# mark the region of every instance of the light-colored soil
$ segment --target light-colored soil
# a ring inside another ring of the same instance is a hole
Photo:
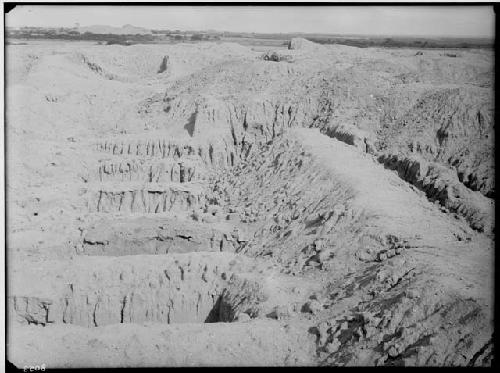
[[[494,271],[493,54],[487,51],[463,50],[454,59],[441,50],[390,50],[319,45],[303,40],[293,40],[289,49],[275,49],[276,61],[265,59],[263,52],[232,43],[114,46],[102,46],[78,43],[46,43],[6,46],[7,75],[7,181],[8,359],[18,366],[45,364],[49,367],[322,365],[491,365],[493,353],[493,275]]]

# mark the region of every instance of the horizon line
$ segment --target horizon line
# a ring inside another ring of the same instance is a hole
[[[188,29],[150,28],[142,26],[138,26],[128,23],[121,26],[114,26],[106,24],[78,25],[78,27],[74,26],[32,26],[28,25],[18,26],[5,26],[6,29],[13,29],[26,27],[41,28],[76,29],[79,27],[85,27],[104,26],[114,28],[121,28],[125,26],[129,26],[146,29],[146,30],[165,31],[194,32],[209,32],[226,33],[247,34],[270,35],[313,35],[336,36],[354,36],[363,37],[367,36],[376,37],[399,37],[403,38],[407,37],[430,38],[436,38],[434,37],[451,39],[458,38],[483,39],[495,39],[495,35],[489,36],[491,35],[443,35],[405,34],[401,35],[395,34],[364,34],[342,33],[307,32],[300,31],[288,32],[284,33],[274,32],[239,31],[235,31],[212,29],[200,29],[192,30]]]

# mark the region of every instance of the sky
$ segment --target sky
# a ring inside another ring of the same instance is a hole
[[[41,5],[20,5],[5,15],[6,27],[34,26],[45,27],[73,27],[78,22],[81,26],[100,25],[119,26],[130,24],[151,29],[208,30],[267,33],[290,33],[294,32],[307,33],[350,34],[408,36],[450,36],[495,37],[495,14],[492,6],[308,6],[142,6],[133,6],[117,5],[113,6]]]

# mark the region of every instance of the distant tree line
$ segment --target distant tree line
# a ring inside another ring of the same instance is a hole
[[[489,40],[479,39],[424,39],[402,38],[345,38],[337,37],[335,38],[306,38],[309,40],[321,44],[339,44],[363,48],[372,47],[397,48],[481,48],[494,48],[494,42]]]
[[[58,39],[67,40],[90,41],[95,41],[110,44],[123,44],[127,45],[135,42],[151,42],[155,40],[154,35],[142,34],[121,35],[117,34],[95,34],[87,32],[83,33],[72,30],[64,32],[56,32],[51,30],[45,31],[38,31],[34,32],[21,30],[22,31],[8,32],[6,38],[38,39]]]
[[[34,29],[22,29],[20,30],[8,30],[6,34],[6,38],[35,39],[58,39],[67,40],[90,41],[96,41],[100,44],[113,45],[111,44],[129,45],[139,43],[144,43],[153,42],[167,38],[176,41],[197,41],[220,40],[220,35],[212,35],[205,33],[195,33],[191,34],[185,33],[177,33],[159,30],[153,30],[151,34],[137,34],[133,35],[109,34],[96,34],[88,32],[80,33],[75,30],[68,30]]]

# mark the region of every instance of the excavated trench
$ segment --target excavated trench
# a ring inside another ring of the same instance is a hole
[[[219,150],[215,151],[211,145],[205,148],[165,141],[124,140],[120,143],[105,142],[98,144],[96,148],[99,159],[87,185],[88,210],[92,217],[82,233],[82,242],[77,248],[77,260],[83,264],[70,267],[68,271],[40,275],[45,283],[50,283],[55,290],[47,297],[17,295],[9,298],[10,310],[19,323],[43,325],[63,323],[91,327],[122,323],[199,323],[230,322],[236,319],[235,306],[229,303],[237,299],[227,291],[232,274],[231,269],[239,260],[235,252],[240,251],[248,240],[242,233],[241,225],[234,224],[235,214],[223,216],[222,209],[210,196],[208,179],[212,171],[233,165],[234,155],[225,155]],[[92,271],[85,271],[85,263]]]
[[[181,221],[177,219],[142,217],[131,219],[117,219],[112,221],[102,219],[92,224],[87,231],[84,237],[81,253],[87,255],[104,255],[111,256],[153,254],[186,253],[191,252],[236,252],[243,242],[239,242],[231,236],[230,226],[214,228],[202,223],[193,221]]]
[[[214,144],[187,144],[169,140],[134,139],[126,137],[120,141],[105,140],[97,143],[94,150],[103,155],[90,177],[94,181],[88,184],[88,208],[90,212],[135,214],[136,213],[167,213],[172,211],[179,212],[200,208],[206,203],[205,188],[210,169],[222,169],[232,166],[235,161],[234,153],[225,149],[214,149]]]
[[[231,260],[236,261],[245,254],[253,257],[263,255],[258,249],[247,248],[250,238],[246,231],[256,220],[248,216],[249,209],[263,207],[260,198],[255,196],[255,205],[245,199],[228,201],[224,185],[235,182],[242,170],[233,152],[210,145],[205,148],[165,141],[125,140],[118,142],[105,141],[96,147],[99,158],[88,185],[88,209],[93,218],[82,232],[82,244],[77,248],[78,259],[98,264],[93,273],[73,271],[63,287],[60,279],[49,280],[59,284],[57,295],[47,299],[38,297],[13,297],[10,308],[18,315],[18,321],[43,325],[61,323],[92,327],[121,323],[177,323],[234,322],[242,311],[254,316],[259,313],[257,305],[265,299],[258,282],[235,278],[243,269],[231,271]],[[261,196],[273,201],[268,207],[290,224],[303,211],[301,219],[308,231],[317,229],[314,220],[335,201],[345,201],[349,194],[342,189],[315,187],[301,198],[295,193],[316,171],[310,170],[292,189],[296,198],[288,202],[276,198],[287,182],[302,174],[301,165],[306,163],[299,150],[292,146],[290,158],[278,154],[268,162],[253,149],[249,167],[256,167],[255,161],[268,170],[255,180],[261,185],[277,165],[294,171],[290,174],[280,171],[271,196]],[[292,244],[293,238],[280,232],[282,223],[263,216],[257,220],[268,223],[259,226],[261,236],[269,229],[268,236],[259,238],[257,246],[267,250],[271,241],[278,240],[277,252],[284,254],[282,246]],[[330,216],[333,223],[338,223],[340,235],[346,221],[352,222],[355,216],[343,216],[341,211]],[[285,259],[294,261],[300,242],[291,247]],[[290,143],[279,144],[278,153],[289,148]],[[269,142],[261,147],[263,151],[273,151]],[[240,180],[253,177],[248,174]],[[133,265],[145,261],[145,265]],[[99,257],[103,262],[94,262]]]
[[[243,257],[273,257],[289,272],[300,272],[305,268],[320,270],[336,269],[337,275],[344,273],[350,264],[359,265],[359,260],[370,262],[380,261],[385,252],[395,252],[390,257],[401,252],[388,237],[378,237],[363,212],[350,207],[353,196],[349,186],[335,180],[308,155],[300,143],[288,137],[276,136],[275,140],[257,147],[236,162],[233,152],[210,145],[205,148],[165,141],[122,140],[114,143],[107,141],[96,147],[98,158],[88,186],[88,210],[91,214],[90,221],[82,232],[81,243],[77,248],[78,259],[100,265],[91,273],[76,270],[65,280],[54,278],[48,279],[59,289],[52,297],[18,296],[11,298],[11,308],[21,322],[38,324],[65,323],[91,327],[120,323],[139,323],[228,322],[236,320],[242,305],[260,293],[251,285],[238,287],[228,283],[231,276],[219,259]],[[142,261],[148,262],[145,267],[136,264]]]
[[[167,159],[178,160],[187,156],[197,157],[205,164],[210,164],[215,167],[224,167],[230,165],[235,156],[233,152],[229,151],[226,154],[219,151],[214,151],[214,144],[187,144],[173,140],[159,139],[125,138],[121,141],[111,140],[105,140],[97,143],[94,148],[99,152],[110,155],[131,156],[137,156],[152,159]]]
[[[159,213],[173,211],[185,211],[191,208],[195,208],[202,205],[204,198],[203,190],[199,184],[158,184],[128,183],[130,184],[117,186],[113,184],[101,184],[96,186],[90,190],[89,207],[89,212],[110,213],[118,212],[123,213]]]
[[[109,159],[99,161],[99,167],[97,173],[97,178],[100,182],[113,181],[139,181],[152,183],[154,182],[158,183],[173,182],[184,183],[194,181],[198,181],[206,179],[206,172],[204,172],[204,166],[194,160],[185,159],[179,162],[175,160],[151,162],[143,158],[131,158],[126,160],[120,159],[117,160]]]
[[[71,324],[87,327],[95,327],[120,323],[196,323],[233,321],[224,317],[228,312],[220,312],[229,306],[221,304],[223,292],[232,273],[227,271],[228,263],[235,258],[228,256],[210,257],[204,256],[193,257],[165,256],[154,261],[144,257],[131,257],[126,260],[115,261],[111,257],[100,261],[90,260],[93,265],[93,271],[87,273],[82,265],[71,268],[71,272],[45,277],[44,281],[57,289],[48,297],[30,296],[14,296],[9,298],[9,309],[19,323],[40,325],[59,324]],[[145,261],[145,264],[135,265],[134,261]]]
[[[36,269],[16,276],[52,289],[46,295],[26,294],[21,288],[12,292],[18,295],[9,297],[9,312],[19,323],[39,325],[67,324],[90,328],[119,324],[138,324],[227,323],[259,318],[276,319],[322,313],[322,304],[315,311],[313,296],[322,285],[307,288],[305,273],[327,271],[328,276],[345,281],[347,275],[365,267],[367,279],[335,288],[337,296],[332,302],[345,302],[347,309],[355,289],[363,293],[364,282],[383,292],[383,261],[390,260],[404,275],[390,274],[389,290],[399,285],[407,273],[413,273],[399,256],[409,246],[388,230],[380,231],[376,222],[355,203],[356,193],[351,186],[359,180],[329,170],[308,150],[307,141],[293,133],[256,147],[240,159],[223,149],[210,146],[206,158],[203,151],[190,145],[176,144],[184,153],[172,146],[169,154],[163,144],[145,146],[142,152],[126,151],[121,160],[121,149],[140,149],[136,142],[111,144],[98,148],[98,158],[87,189],[89,219],[81,237],[76,259],[58,266],[48,262]],[[318,330],[318,351],[324,351],[338,339],[341,353],[351,342],[362,343],[349,334],[363,327],[361,318],[345,322],[347,329],[338,328],[339,338]],[[256,272],[251,262],[257,259],[268,260],[279,266],[285,281],[268,282],[269,278]],[[383,309],[392,310],[393,304],[373,304],[379,315]],[[397,288],[394,303],[408,296]],[[342,155],[344,144],[336,144],[337,151],[326,155]],[[293,283],[293,279],[301,282],[283,291],[283,284]],[[322,147],[321,141],[329,143],[330,139],[325,137],[313,144]],[[361,163],[353,157],[352,161],[363,171]],[[396,331],[387,341],[400,338]],[[413,334],[420,336],[426,333],[416,330]],[[304,291],[300,294],[294,293],[297,288]],[[347,293],[339,297],[339,289]],[[470,307],[459,312],[468,312]]]

